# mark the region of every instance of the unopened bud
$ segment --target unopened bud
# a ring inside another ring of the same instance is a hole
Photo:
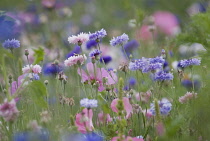
[[[6,94],[7,92],[7,90],[5,89],[3,89],[3,93]]]
[[[29,53],[28,49],[25,49],[25,56],[28,56],[29,54]]]
[[[46,81],[45,79],[44,84],[47,86],[49,82],[48,81],[47,79]]]
[[[59,64],[59,60],[56,59],[54,62],[55,65],[58,65]]]
[[[10,76],[7,78],[12,79],[12,75],[8,75]]]

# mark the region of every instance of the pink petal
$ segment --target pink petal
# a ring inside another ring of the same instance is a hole
[[[82,82],[84,82],[88,80],[89,80],[89,78],[85,71],[81,69],[82,70],[78,69],[77,73],[78,71],[78,73],[82,78]]]

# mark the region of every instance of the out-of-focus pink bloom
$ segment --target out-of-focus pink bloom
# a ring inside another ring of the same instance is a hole
[[[22,84],[23,80],[24,82],[24,77],[26,76],[22,75],[18,77],[18,84],[17,81],[13,81],[11,87],[12,85],[12,88],[10,88],[10,92],[12,96],[17,90],[18,89],[19,89]],[[15,99],[15,101],[16,103],[19,99],[17,96]]]
[[[41,67],[40,65],[34,65],[32,68],[32,72],[35,74],[41,73],[42,68]]]
[[[151,91],[146,91],[148,92],[143,93],[145,92],[141,92],[136,94],[135,95],[137,101],[141,101],[147,103],[149,100],[151,95]]]
[[[154,19],[154,37],[156,37],[158,32],[164,33],[164,34],[169,36],[173,36],[179,33],[180,31],[180,29],[178,21],[175,15],[169,12],[165,11],[156,11],[152,16]],[[152,38],[152,34],[150,30],[151,26],[145,25],[144,24],[136,34],[137,38],[139,38],[143,40],[151,40]]]
[[[79,63],[82,65],[83,63],[84,65],[84,63],[87,58],[85,55],[86,54],[82,55],[75,55],[70,57],[66,60],[64,62],[65,67],[66,66],[70,66],[75,65]]]
[[[151,118],[153,116],[150,110],[144,110],[142,111],[147,118]]]
[[[141,138],[139,138],[127,136],[128,137],[124,138],[125,139],[121,141],[145,141]],[[121,138],[119,137],[114,137],[114,139],[113,137],[111,141],[119,141],[117,140]]]
[[[109,114],[105,114],[102,112],[101,111],[98,115],[98,118],[100,123],[105,123],[113,121],[112,120],[112,119]]]
[[[88,81],[90,85],[91,84],[97,82],[99,85],[98,89],[99,91],[103,91],[105,89],[103,83],[103,78],[106,78],[107,80],[106,85],[111,85],[116,83],[117,82],[117,78],[116,74],[112,71],[109,71],[109,72],[103,68],[98,68],[95,66],[95,74],[94,71],[94,65],[96,64],[90,63],[88,63],[86,67],[87,67],[87,69],[88,73],[87,73],[83,70],[82,69],[80,73],[80,69],[78,69],[78,73],[82,78],[82,82],[84,82]]]
[[[77,35],[78,36],[73,35],[69,37],[68,38],[69,43],[75,44],[79,44],[77,43],[82,44],[88,41],[89,39],[89,34],[85,33],[81,33]]]
[[[57,0],[42,0],[42,5],[47,8],[51,8],[55,7],[56,1]]]
[[[76,115],[76,119],[75,124],[77,127],[79,132],[80,131],[82,133],[86,133],[88,131],[92,131],[94,127],[93,126],[92,120],[93,114],[92,109],[89,109],[89,111],[86,107],[82,112]]]
[[[22,68],[22,70],[24,74],[29,73],[30,73],[31,70],[34,74],[36,74],[41,73],[42,69],[41,66],[36,64],[37,65],[26,65],[26,66]]]
[[[165,130],[164,126],[162,122],[158,122],[155,126],[157,134],[160,136],[163,136],[165,132]]]
[[[17,109],[15,100],[13,98],[9,103],[7,99],[5,99],[3,104],[0,105],[0,116],[4,118],[5,121],[13,121],[18,117],[19,113],[18,109]]]
[[[123,102],[124,108],[126,112],[127,113],[126,118],[130,118],[129,117],[133,111],[132,105],[130,104],[129,99],[130,98],[124,97],[123,98]],[[111,109],[115,112],[117,113],[118,111],[117,106],[116,108],[119,99],[114,99],[111,104]]]
[[[182,95],[179,99],[179,102],[183,104],[184,103],[185,103],[191,99],[196,98],[197,98],[197,93],[189,92],[187,92],[183,97]]]

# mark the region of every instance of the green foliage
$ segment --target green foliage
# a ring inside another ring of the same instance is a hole
[[[200,13],[193,16],[191,19],[190,23],[185,25],[185,30],[181,34],[180,33],[176,39],[177,46],[178,45],[185,43],[195,43],[195,42],[203,44],[204,46],[209,48],[210,44],[210,11],[209,11],[205,13]]]
[[[37,64],[44,60],[44,49],[41,47],[37,48],[39,49],[33,49],[34,53],[35,60],[34,60],[33,64]]]
[[[48,95],[47,94],[46,88],[43,82],[39,81],[32,81],[34,82],[30,82],[26,87],[24,91],[25,94],[30,97],[33,102],[34,100],[34,102],[36,105],[41,107],[42,108],[47,108],[47,103],[44,98]]]

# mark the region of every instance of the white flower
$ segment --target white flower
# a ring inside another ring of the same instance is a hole
[[[77,64],[79,62],[81,65],[84,64],[84,63],[87,58],[85,54],[83,55],[75,55],[70,57],[66,60],[64,61],[64,65],[67,66],[71,66]]]
[[[81,32],[83,33],[78,34],[77,36],[73,35],[69,37],[68,38],[69,43],[76,44],[83,44],[83,43],[88,41],[89,39],[89,34],[85,33]]]

